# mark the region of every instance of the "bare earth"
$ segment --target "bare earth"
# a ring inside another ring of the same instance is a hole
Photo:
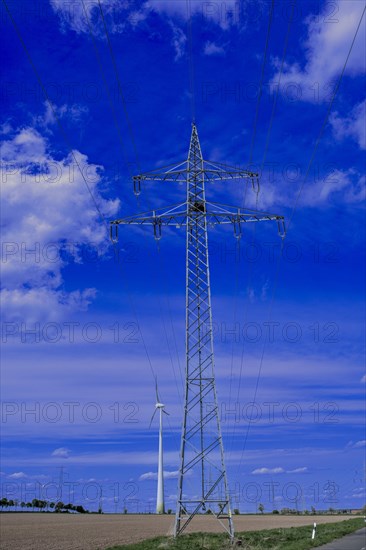
[[[136,515],[88,515],[44,513],[28,513],[0,513],[0,549],[5,550],[105,550],[108,546],[131,543],[158,536],[171,534],[175,516]],[[234,523],[236,531],[271,529],[272,528],[310,525],[315,521],[319,523],[337,522],[355,516],[250,516],[235,516]],[[213,517],[202,516],[195,518],[188,531],[219,532],[223,529]]]

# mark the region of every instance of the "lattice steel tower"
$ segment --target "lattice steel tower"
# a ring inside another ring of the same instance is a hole
[[[111,222],[111,239],[118,239],[118,224],[153,225],[155,239],[160,239],[163,225],[173,225],[186,228],[186,361],[184,406],[177,504],[174,533],[176,537],[184,530],[196,514],[210,510],[222,524],[233,539],[234,533],[230,504],[215,382],[208,244],[207,225],[232,224],[236,238],[240,238],[243,223],[272,220],[277,222],[279,234],[283,237],[285,232],[284,218],[270,213],[238,208],[207,201],[205,195],[205,181],[240,179],[249,178],[253,186],[258,185],[258,174],[203,159],[196,127],[193,123],[188,157],[186,161],[133,177],[135,195],[140,194],[142,181],[155,180],[185,183],[187,188],[186,202],[139,215],[117,220]],[[193,495],[186,481],[195,486]]]

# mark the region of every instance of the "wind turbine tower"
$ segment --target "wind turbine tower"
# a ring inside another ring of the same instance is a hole
[[[160,400],[158,392],[157,379],[155,379],[156,400],[155,409],[150,422],[150,428],[153,421],[155,415],[158,410],[159,412],[159,443],[158,466],[157,492],[156,511],[157,514],[165,514],[164,495],[164,486],[163,453],[163,414],[170,415],[165,410],[165,406]]]
[[[142,181],[158,181],[186,184],[186,201],[139,215],[112,221],[110,227],[112,241],[117,242],[119,224],[152,225],[155,239],[160,240],[163,226],[172,225],[179,228],[185,227],[186,237],[186,350],[185,387],[177,502],[174,535],[179,536],[196,515],[210,511],[217,519],[233,541],[234,533],[225,463],[215,379],[208,241],[208,227],[225,224],[231,226],[235,237],[240,239],[244,224],[251,223],[273,221],[277,223],[279,235],[284,238],[285,232],[283,216],[228,205],[206,200],[205,182],[249,179],[254,189],[258,183],[258,174],[224,164],[203,159],[196,125],[193,123],[187,160],[133,177],[135,195],[140,195]]]

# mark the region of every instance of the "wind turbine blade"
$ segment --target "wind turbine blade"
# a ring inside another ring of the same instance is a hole
[[[156,398],[158,404],[160,401],[158,393],[158,387],[157,376],[155,376],[155,382]]]
[[[163,409],[163,413],[169,416],[171,414],[169,413]]]
[[[154,411],[153,416],[152,414],[151,420],[149,425],[149,429],[150,429],[155,415],[158,409],[156,408]]]

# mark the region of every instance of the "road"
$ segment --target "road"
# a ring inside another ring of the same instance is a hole
[[[317,550],[366,550],[366,527],[353,533],[335,541],[319,547],[317,547]]]

